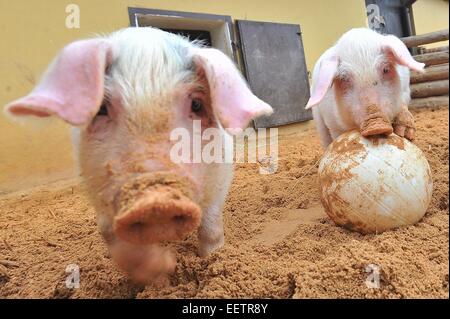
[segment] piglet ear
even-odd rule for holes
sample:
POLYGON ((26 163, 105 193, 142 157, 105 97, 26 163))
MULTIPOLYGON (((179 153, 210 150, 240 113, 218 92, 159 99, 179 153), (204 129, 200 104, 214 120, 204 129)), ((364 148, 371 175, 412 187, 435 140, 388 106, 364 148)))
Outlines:
POLYGON ((96 39, 73 42, 64 48, 51 64, 40 82, 29 95, 12 102, 6 106, 6 111, 14 116, 28 116, 47 117, 55 115, 73 125, 82 125, 88 123, 97 113, 102 102, 104 91, 104 80, 105 70, 112 56, 110 44, 103 40, 96 39))
POLYGON ((241 129, 246 128, 250 121, 255 118, 262 115, 271 114, 273 111, 270 105, 261 100, 252 93, 247 84, 231 60, 219 50, 202 48, 195 50, 193 59, 195 64, 200 70, 204 72, 209 85, 213 110, 223 126, 231 133, 237 132, 241 129))
POLYGON ((308 109, 318 104, 324 97, 331 85, 337 71, 339 61, 333 47, 325 52, 322 56, 319 61, 318 70, 315 70, 314 73, 315 78, 313 78, 312 92, 309 100, 304 109, 308 109))
POLYGON ((396 62, 401 65, 405 66, 412 70, 420 72, 424 72, 424 68, 425 64, 415 61, 408 50, 406 46, 400 39, 395 36, 391 35, 386 35, 388 36, 384 36, 383 43, 383 49, 384 51, 392 54, 396 62))

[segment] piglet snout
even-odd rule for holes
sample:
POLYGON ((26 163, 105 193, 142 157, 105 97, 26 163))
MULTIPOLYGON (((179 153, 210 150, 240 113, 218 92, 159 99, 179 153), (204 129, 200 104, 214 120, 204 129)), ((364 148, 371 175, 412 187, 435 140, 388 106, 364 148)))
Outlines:
POLYGON ((366 137, 376 135, 389 135, 393 133, 393 128, 391 123, 386 115, 375 105, 370 105, 367 109, 366 117, 360 126, 360 131, 362 136, 366 137))
POLYGON ((160 279, 166 278, 166 275, 172 274, 175 270, 176 266, 176 259, 171 250, 164 247, 160 247, 158 244, 142 245, 134 245, 120 240, 114 242, 110 247, 111 254, 114 260, 121 269, 136 283, 145 284, 158 281, 160 279))
POLYGON ((131 187, 129 186, 123 187, 119 195, 118 203, 119 207, 118 214, 114 217, 113 228, 114 232, 119 238, 132 244, 143 245, 167 241, 175 241, 182 240, 200 225, 202 213, 200 207, 186 195, 187 194, 173 185, 157 184, 149 186, 145 189, 139 189, 134 182, 131 187))

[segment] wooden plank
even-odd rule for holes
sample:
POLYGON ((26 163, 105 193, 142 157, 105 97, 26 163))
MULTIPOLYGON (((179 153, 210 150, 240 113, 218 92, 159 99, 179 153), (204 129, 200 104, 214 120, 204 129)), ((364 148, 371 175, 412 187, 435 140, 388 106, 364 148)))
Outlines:
POLYGON ((449 106, 449 98, 448 94, 443 96, 437 96, 424 98, 420 98, 412 99, 409 105, 410 110, 411 108, 429 107, 449 106))
POLYGON ((405 44, 408 47, 416 47, 420 45, 428 44, 447 40, 449 39, 449 29, 444 29, 446 30, 442 30, 429 33, 425 34, 407 37, 401 38, 401 39, 405 44))
POLYGON ((261 22, 238 20, 237 24, 245 70, 245 74, 252 90, 257 96, 271 105, 275 112, 271 115, 258 118, 254 122, 256 128, 271 127, 304 121, 313 119, 311 110, 305 110, 305 106, 310 96, 308 76, 301 34, 300 25, 261 22))
POLYGON ((441 64, 450 62, 449 61, 449 52, 447 51, 445 52, 436 52, 419 55, 414 56, 414 59, 419 62, 425 63, 426 65, 427 66, 441 64))
POLYGON ((420 73, 415 71, 411 72, 411 76, 410 81, 412 84, 417 83, 440 80, 449 79, 449 65, 447 62, 446 64, 442 64, 436 65, 426 68, 425 69, 425 73, 420 73))
POLYGON ((423 47, 419 47, 418 49, 421 55, 422 54, 437 52, 440 52, 449 51, 449 46, 440 46, 442 47, 429 48, 423 47))
POLYGON ((411 98, 418 98, 434 96, 444 95, 449 93, 449 80, 440 80, 438 81, 427 82, 421 83, 413 84, 409 87, 411 87, 411 98))

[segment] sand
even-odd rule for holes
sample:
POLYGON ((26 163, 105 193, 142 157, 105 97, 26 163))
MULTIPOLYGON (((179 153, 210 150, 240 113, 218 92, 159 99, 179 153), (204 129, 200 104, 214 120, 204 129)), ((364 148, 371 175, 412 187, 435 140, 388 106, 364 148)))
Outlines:
POLYGON ((432 202, 425 216, 418 224, 378 234, 364 235, 352 232, 335 225, 324 212, 319 200, 317 168, 322 151, 314 128, 282 136, 280 140, 280 162, 278 172, 273 175, 259 175, 257 164, 239 164, 224 214, 226 243, 224 247, 207 258, 198 258, 196 233, 174 246, 178 263, 175 273, 165 281, 146 286, 132 284, 113 264, 107 248, 98 232, 94 213, 78 181, 66 181, 0 197, 0 297, 13 298, 25 297, 40 298, 231 298, 249 297, 254 298, 449 298, 448 278, 449 270, 448 254, 449 236, 448 198, 449 186, 448 181, 449 114, 446 108, 426 109, 414 112, 418 129, 415 142, 424 151, 432 169, 434 180, 434 190, 432 202), (66 267, 71 264, 79 265, 80 273, 80 289, 69 289, 65 287, 66 267), (376 276, 378 272, 380 280, 379 288, 372 288, 365 281, 376 276))

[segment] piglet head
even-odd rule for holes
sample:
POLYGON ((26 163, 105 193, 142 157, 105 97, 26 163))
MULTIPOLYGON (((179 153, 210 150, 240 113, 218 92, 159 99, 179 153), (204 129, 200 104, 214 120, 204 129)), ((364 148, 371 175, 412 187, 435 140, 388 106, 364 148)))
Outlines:
MULTIPOLYGON (((204 196, 210 187, 207 183, 207 165, 200 162, 173 162, 170 156, 174 142, 171 133, 181 128, 189 133, 191 138, 209 128, 216 128, 220 134, 226 134, 223 127, 232 133, 244 129, 254 117, 272 112, 271 107, 256 97, 250 90, 231 60, 218 50, 199 47, 178 36, 150 28, 128 28, 113 34, 109 37, 75 42, 65 47, 50 66, 40 82, 30 94, 8 105, 5 110, 14 117, 32 116, 43 117, 56 116, 79 128, 79 164, 91 199, 97 211, 99 225, 103 236, 111 247, 113 259, 134 278, 139 281, 152 269, 158 272, 172 271, 174 259, 155 247, 157 243, 183 239, 198 227, 201 222, 204 196), (154 263, 157 255, 163 256, 164 263, 154 263), (200 132, 195 132, 193 121, 198 121, 200 132), (144 249, 152 249, 144 254, 144 249)), ((202 146, 208 142, 201 138, 202 146)))
POLYGON ((384 36, 369 29, 352 29, 341 37, 337 43, 323 54, 319 61, 314 75, 312 93, 306 108, 310 108, 318 104, 322 101, 329 90, 334 90, 335 102, 342 117, 348 126, 359 127, 363 136, 382 134, 389 134, 393 131, 391 122, 405 104, 409 103, 409 69, 422 72, 425 64, 415 61, 402 41, 393 35, 384 36))

